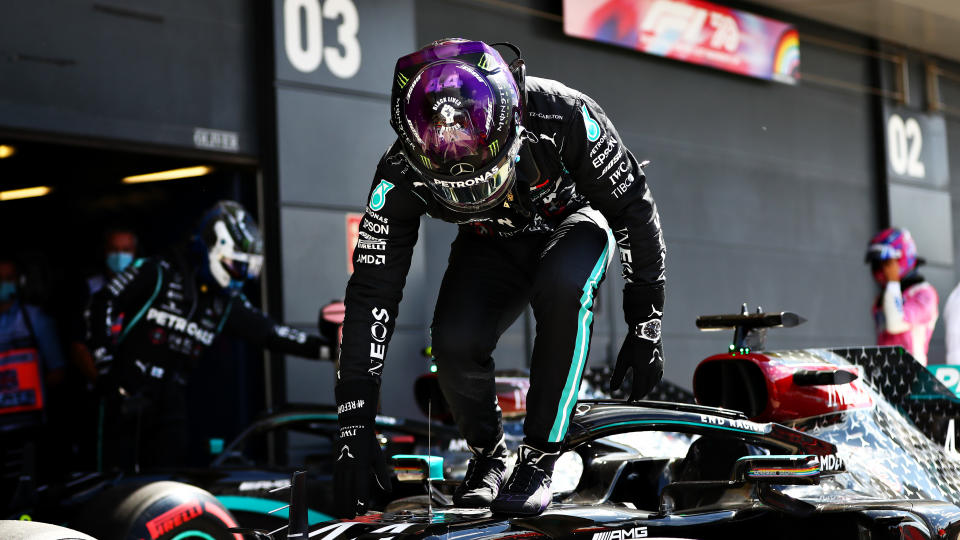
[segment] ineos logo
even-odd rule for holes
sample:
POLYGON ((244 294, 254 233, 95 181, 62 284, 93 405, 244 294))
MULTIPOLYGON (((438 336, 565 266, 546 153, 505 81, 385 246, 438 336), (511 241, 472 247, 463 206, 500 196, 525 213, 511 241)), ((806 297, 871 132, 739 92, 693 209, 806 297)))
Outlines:
POLYGON ((375 322, 370 329, 372 338, 379 343, 381 343, 386 339, 387 335, 387 328, 383 323, 379 322, 375 322))

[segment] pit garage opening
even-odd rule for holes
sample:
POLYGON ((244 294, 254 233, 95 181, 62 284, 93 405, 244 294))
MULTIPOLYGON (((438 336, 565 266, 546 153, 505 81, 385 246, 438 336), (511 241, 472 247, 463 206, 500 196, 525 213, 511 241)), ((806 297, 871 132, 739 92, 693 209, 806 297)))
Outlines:
MULTIPOLYGON (((0 259, 13 258, 22 275, 19 297, 41 308, 55 320, 66 367, 63 380, 45 391, 49 398, 43 410, 48 428, 41 431, 49 438, 36 443, 38 472, 51 475, 72 470, 97 470, 97 434, 99 398, 93 382, 84 374, 72 344, 77 340, 91 277, 106 274, 105 231, 120 229, 136 232, 138 257, 149 257, 188 240, 203 212, 220 199, 240 201, 262 226, 258 196, 258 170, 256 165, 160 151, 134 151, 2 137, 0 147, 0 259)), ((188 388, 189 464, 205 465, 211 460, 212 440, 233 438, 263 408, 264 396, 262 352, 225 336, 192 372, 188 388)), ((25 456, 6 454, 0 470, 6 478, 18 474, 25 456)), ((248 283, 243 291, 254 305, 261 305, 261 283, 248 283)))

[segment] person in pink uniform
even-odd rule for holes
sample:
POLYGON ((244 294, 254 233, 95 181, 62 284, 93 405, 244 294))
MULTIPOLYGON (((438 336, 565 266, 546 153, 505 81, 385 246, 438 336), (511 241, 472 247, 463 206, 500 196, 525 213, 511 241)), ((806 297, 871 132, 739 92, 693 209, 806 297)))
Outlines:
POLYGON ((881 346, 901 346, 922 364, 926 366, 929 343, 938 315, 938 292, 918 273, 917 268, 924 261, 917 256, 916 244, 908 230, 900 228, 888 228, 875 235, 868 245, 866 260, 870 264, 873 277, 882 290, 873 305, 872 311, 876 324, 877 344, 881 346))

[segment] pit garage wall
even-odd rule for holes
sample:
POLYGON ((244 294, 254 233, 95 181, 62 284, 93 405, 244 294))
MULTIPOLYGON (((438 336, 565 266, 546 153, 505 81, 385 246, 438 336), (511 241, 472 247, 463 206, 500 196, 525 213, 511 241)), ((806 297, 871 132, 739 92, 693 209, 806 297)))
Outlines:
MULTIPOLYGON (((514 42, 523 49, 530 74, 557 79, 594 97, 609 113, 625 142, 642 159, 649 159, 648 179, 660 209, 668 250, 668 297, 664 322, 667 377, 687 387, 698 360, 725 349, 731 337, 725 333, 702 334, 693 327, 696 315, 737 311, 742 302, 772 310, 794 310, 810 320, 800 328, 770 332, 771 348, 872 343, 874 337, 868 309, 875 293, 862 259, 865 243, 880 223, 876 103, 867 94, 803 82, 795 87, 759 81, 564 36, 557 2, 533 0, 505 3, 468 0, 357 1, 362 62, 356 76, 342 80, 325 72, 324 63, 311 73, 294 72, 283 55, 281 0, 274 0, 277 53, 277 117, 285 315, 287 322, 312 327, 320 303, 342 295, 346 278, 344 214, 363 210, 377 158, 393 137, 387 122, 387 100, 395 58, 423 44, 445 36, 514 42)), ((419 352, 428 340, 428 327, 455 227, 425 218, 385 368, 383 409, 391 414, 416 415, 410 382, 427 367, 419 352)), ((875 68, 868 59, 803 42, 805 32, 863 47, 869 45, 854 36, 800 23, 803 69, 861 86, 871 86, 875 68)), ((614 361, 626 326, 622 323, 619 267, 612 265, 596 308, 590 365, 614 361)), ((289 401, 331 402, 332 374, 300 360, 288 359, 287 392, 289 401)), ((522 317, 507 333, 494 354, 498 367, 524 367, 530 336, 522 317)), ((323 26, 324 45, 333 45, 338 19, 331 17, 323 26)), ((321 12, 335 0, 323 0, 321 12)))
POLYGON ((258 154, 255 91, 255 25, 251 0, 226 0, 150 2, 135 0, 111 0, 103 3, 83 0, 40 0, 6 4, 0 25, 0 129, 22 135, 37 134, 67 137, 70 142, 105 140, 109 145, 150 145, 154 150, 168 148, 177 150, 196 149, 227 157, 238 153, 249 157, 258 154))
MULTIPOLYGON (((951 181, 949 187, 951 203, 953 253, 960 254, 960 77, 960 63, 949 63, 937 61, 938 65, 954 76, 950 78, 940 77, 939 82, 940 100, 950 108, 944 113, 947 129, 947 152, 950 159, 950 175, 951 181)), ((940 295, 940 308, 943 309, 950 293, 960 280, 960 268, 955 264, 947 276, 951 279, 942 286, 938 286, 938 291, 940 295)), ((937 327, 937 332, 943 336, 944 327, 942 318, 937 327)))
MULTIPOLYGON (((363 212, 377 162, 394 137, 387 123, 391 76, 398 53, 414 48, 413 0, 273 0, 277 147, 284 318, 287 323, 315 332, 320 305, 334 299, 342 299, 348 276, 346 222, 348 214, 363 212)), ((421 242, 414 256, 387 362, 388 384, 383 385, 384 410, 399 416, 416 415, 412 397, 413 380, 426 364, 417 354, 426 345, 424 289, 426 242, 421 242)), ((334 372, 331 364, 286 357, 286 401, 333 403, 334 372)))
MULTIPOLYGON (((882 52, 894 55, 900 62, 880 61, 884 91, 897 93, 903 88, 902 96, 890 97, 884 100, 883 117, 885 124, 883 144, 886 197, 890 225, 909 229, 916 242, 919 254, 927 263, 919 271, 939 292, 941 312, 957 280, 955 260, 957 239, 954 225, 957 194, 959 153, 950 149, 960 149, 960 132, 957 128, 960 111, 960 70, 956 63, 944 61, 931 56, 887 45, 882 52), (907 138, 904 130, 898 130, 900 118, 904 120, 904 128, 912 121, 915 128, 907 138), (930 76, 936 70, 942 71, 946 76, 930 76), (897 84, 898 77, 904 77, 906 84, 897 84)), ((931 364, 945 362, 944 322, 940 318, 930 341, 928 358, 931 364)))

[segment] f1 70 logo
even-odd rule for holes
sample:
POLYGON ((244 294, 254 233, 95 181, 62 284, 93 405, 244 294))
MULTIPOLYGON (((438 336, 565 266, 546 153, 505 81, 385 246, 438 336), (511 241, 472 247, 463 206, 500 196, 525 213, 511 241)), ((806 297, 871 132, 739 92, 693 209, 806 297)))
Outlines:
POLYGON ((677 41, 689 44, 701 44, 709 38, 709 48, 730 53, 736 52, 739 47, 741 36, 739 26, 735 18, 724 12, 711 10, 681 2, 662 0, 654 3, 645 16, 641 24, 641 30, 649 40, 658 42, 665 41, 672 45, 677 41))
POLYGON ((625 540, 630 539, 645 538, 648 536, 647 527, 643 526, 643 527, 630 528, 626 529, 598 532, 593 535, 592 540, 625 540))

